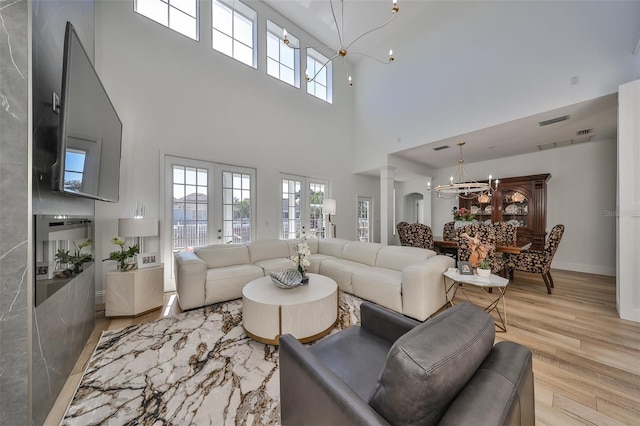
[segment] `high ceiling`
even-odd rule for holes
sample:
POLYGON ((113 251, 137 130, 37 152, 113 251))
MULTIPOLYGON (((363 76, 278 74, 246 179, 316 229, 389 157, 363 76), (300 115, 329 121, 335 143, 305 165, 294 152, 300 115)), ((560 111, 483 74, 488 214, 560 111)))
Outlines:
MULTIPOLYGON (((466 163, 505 157, 588 141, 615 138, 617 129, 617 94, 606 96, 468 133, 398 152, 397 156, 435 168, 447 167, 457 164, 459 156, 458 141, 466 141, 463 152, 466 163), (568 115, 567 120, 543 126, 538 123, 568 115), (433 149, 443 146, 450 147, 437 151, 433 149)), ((393 48, 394 40, 405 39, 413 31, 420 31, 421 24, 428 15, 432 21, 438 9, 432 7, 434 2, 414 0, 398 0, 399 12, 388 26, 361 39, 351 50, 383 58, 389 48, 393 48)), ((337 49, 339 44, 329 0, 264 0, 267 4, 324 44, 337 49)), ((334 0, 333 5, 338 25, 344 28, 345 44, 366 31, 386 21, 391 15, 392 0, 347 0, 343 3, 334 0)), ((358 57, 346 55, 353 60, 358 57)))

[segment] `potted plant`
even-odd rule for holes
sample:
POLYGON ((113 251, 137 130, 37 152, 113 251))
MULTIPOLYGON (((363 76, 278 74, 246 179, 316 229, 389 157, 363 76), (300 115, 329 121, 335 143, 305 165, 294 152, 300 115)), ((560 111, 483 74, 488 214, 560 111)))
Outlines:
POLYGON ((139 249, 137 245, 135 245, 125 248, 126 240, 120 239, 119 237, 115 237, 110 241, 114 244, 118 245, 121 249, 119 251, 117 250, 110 253, 108 258, 103 260, 116 260, 118 263, 117 269, 121 271, 125 271, 130 270, 135 268, 135 263, 126 263, 127 259, 131 258, 139 253, 139 249))
POLYGON ((91 254, 82 252, 83 248, 91 246, 93 242, 92 238, 78 244, 73 242, 75 249, 72 255, 69 250, 66 251, 59 248, 54 257, 57 263, 61 269, 68 270, 72 272, 64 274, 66 275, 77 274, 82 272, 83 267, 81 266, 85 263, 93 261, 93 258, 91 254))
POLYGON ((491 272, 490 265, 488 261, 486 260, 482 260, 478 265, 476 270, 479 277, 487 278, 490 276, 491 272))

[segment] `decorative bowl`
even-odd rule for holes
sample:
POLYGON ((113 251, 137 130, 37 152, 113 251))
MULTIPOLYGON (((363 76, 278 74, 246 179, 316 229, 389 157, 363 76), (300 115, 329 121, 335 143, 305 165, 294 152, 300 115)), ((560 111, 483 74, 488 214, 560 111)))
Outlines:
POLYGON ((281 271, 276 272, 274 271, 270 272, 271 279, 275 285, 279 287, 284 289, 288 289, 293 288, 301 284, 302 280, 302 276, 300 272, 296 269, 286 269, 281 271))

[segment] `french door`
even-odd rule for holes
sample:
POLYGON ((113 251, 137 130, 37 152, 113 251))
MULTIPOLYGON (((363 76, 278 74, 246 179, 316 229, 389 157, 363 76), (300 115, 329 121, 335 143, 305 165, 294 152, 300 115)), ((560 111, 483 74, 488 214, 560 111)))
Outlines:
POLYGON ((171 262, 166 262, 165 269, 171 271, 168 278, 173 282, 173 253, 182 250, 189 250, 194 247, 211 244, 239 243, 251 241, 255 236, 256 198, 255 189, 256 169, 166 155, 165 160, 165 235, 163 247, 171 262))

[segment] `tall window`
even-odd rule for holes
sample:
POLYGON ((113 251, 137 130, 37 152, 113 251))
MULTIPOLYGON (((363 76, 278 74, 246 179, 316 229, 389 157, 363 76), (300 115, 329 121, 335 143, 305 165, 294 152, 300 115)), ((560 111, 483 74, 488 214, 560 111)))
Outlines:
POLYGON ((198 0, 134 0, 134 10, 138 13, 159 23, 194 40, 199 40, 198 21, 198 0))
POLYGON ((309 234, 320 238, 324 238, 324 229, 322 205, 327 190, 328 184, 327 180, 288 175, 283 175, 281 179, 282 187, 282 222, 281 239, 291 239, 301 237, 303 231, 309 234))
POLYGON ((186 247, 204 245, 208 243, 208 208, 209 194, 208 169, 174 164, 172 168, 173 176, 172 192, 173 206, 173 249, 182 249, 186 247))
POLYGON ((257 15, 255 11, 242 3, 238 1, 220 0, 213 0, 212 7, 212 48, 254 68, 257 68, 256 52, 255 48, 256 40, 256 25, 257 15))
POLYGON ((307 93, 323 100, 329 103, 332 103, 332 62, 328 60, 328 58, 311 48, 307 48, 307 68, 305 73, 311 81, 307 81, 307 93))
POLYGON ((295 87, 300 87, 299 66, 299 43, 298 39, 287 33, 287 37, 289 41, 288 45, 283 42, 284 36, 284 29, 278 26, 271 21, 267 21, 267 72, 269 75, 287 83, 295 87))
POLYGON ((223 243, 228 243, 232 242, 237 243, 251 241, 251 220, 252 216, 251 175, 246 173, 223 171, 222 175, 223 209, 223 220, 222 237, 223 243))
POLYGON ((371 223, 372 201, 371 197, 358 197, 357 202, 357 234, 356 236, 358 241, 370 242, 372 237, 371 232, 371 223))

